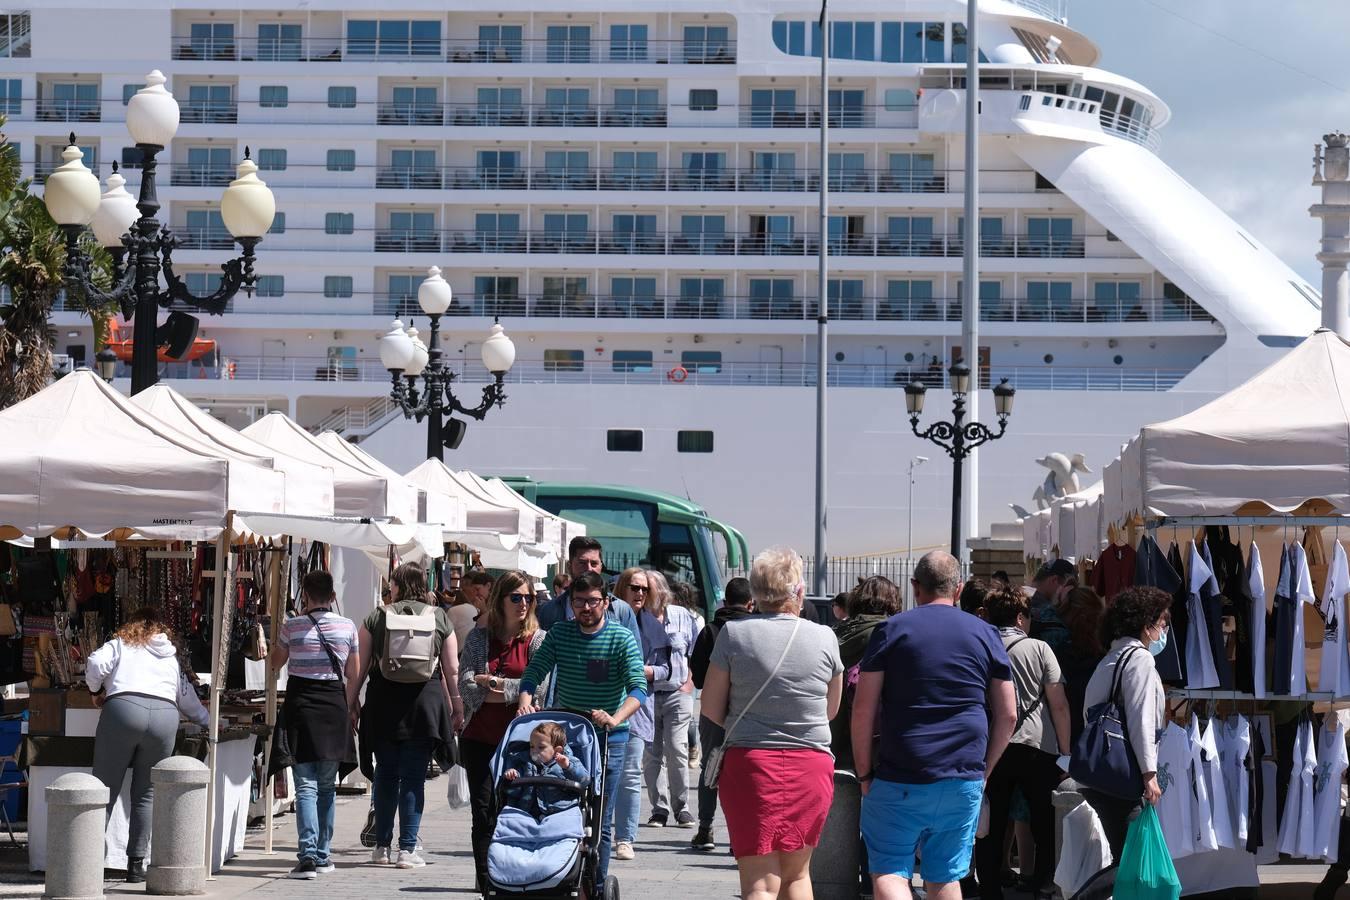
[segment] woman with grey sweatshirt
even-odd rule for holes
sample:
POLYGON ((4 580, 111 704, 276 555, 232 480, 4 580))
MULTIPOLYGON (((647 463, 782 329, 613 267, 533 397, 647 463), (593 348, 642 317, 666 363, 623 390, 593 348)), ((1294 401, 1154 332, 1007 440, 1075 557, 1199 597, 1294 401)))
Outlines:
POLYGON ((1085 712, 1109 700, 1117 669, 1121 664, 1117 701, 1123 714, 1131 746, 1143 776, 1144 788, 1142 798, 1123 799, 1086 788, 1081 792, 1100 819, 1114 858, 1118 861, 1132 814, 1144 802, 1154 805, 1162 795, 1157 776, 1157 754, 1160 737, 1165 726, 1165 692, 1153 658, 1165 648, 1169 635, 1171 597, 1160 589, 1152 587, 1133 587, 1123 591, 1115 597, 1103 623, 1103 642, 1110 644, 1109 652, 1095 670, 1086 688, 1084 706, 1085 712))

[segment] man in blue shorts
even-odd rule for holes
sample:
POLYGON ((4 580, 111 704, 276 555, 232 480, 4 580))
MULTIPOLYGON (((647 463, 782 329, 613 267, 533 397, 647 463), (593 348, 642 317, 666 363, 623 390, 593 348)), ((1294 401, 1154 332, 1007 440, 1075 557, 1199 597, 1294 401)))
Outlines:
POLYGON ((996 628, 954 606, 961 589, 959 562, 948 553, 933 550, 918 562, 911 580, 918 607, 890 618, 876 628, 861 664, 851 722, 854 758, 864 796, 861 820, 877 900, 909 900, 916 855, 922 859, 919 868, 929 900, 961 900, 959 881, 969 870, 984 783, 1010 739, 1015 723, 1015 698, 1008 658, 996 628), (883 709, 878 746, 873 746, 877 708, 883 709))

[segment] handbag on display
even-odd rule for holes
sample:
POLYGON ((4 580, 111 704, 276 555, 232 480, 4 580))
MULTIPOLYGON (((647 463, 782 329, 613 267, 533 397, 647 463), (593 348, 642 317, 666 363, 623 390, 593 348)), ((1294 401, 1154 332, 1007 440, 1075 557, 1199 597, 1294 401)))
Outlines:
POLYGON ((1143 793, 1142 773, 1130 742, 1125 714, 1117 696, 1122 673, 1131 654, 1144 648, 1131 646, 1118 657, 1109 695, 1105 701, 1087 710, 1085 728, 1074 745, 1069 768, 1069 775, 1082 786, 1122 799, 1138 799, 1143 793))
POLYGON ((253 661, 261 661, 267 658, 269 648, 267 635, 263 625, 260 621, 255 621, 248 629, 244 640, 243 653, 246 658, 253 661))

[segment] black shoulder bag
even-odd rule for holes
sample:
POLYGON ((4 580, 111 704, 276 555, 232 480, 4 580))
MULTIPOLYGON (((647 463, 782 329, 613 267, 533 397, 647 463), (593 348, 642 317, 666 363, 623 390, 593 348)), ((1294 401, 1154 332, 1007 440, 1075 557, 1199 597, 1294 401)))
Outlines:
POLYGON ((1069 768, 1070 776, 1085 787, 1122 799, 1137 800, 1143 793, 1142 773, 1133 748, 1130 743, 1125 713, 1118 695, 1122 674, 1131 655, 1143 648, 1132 647, 1125 650, 1118 659, 1108 699, 1087 711, 1085 728, 1074 745, 1069 768))

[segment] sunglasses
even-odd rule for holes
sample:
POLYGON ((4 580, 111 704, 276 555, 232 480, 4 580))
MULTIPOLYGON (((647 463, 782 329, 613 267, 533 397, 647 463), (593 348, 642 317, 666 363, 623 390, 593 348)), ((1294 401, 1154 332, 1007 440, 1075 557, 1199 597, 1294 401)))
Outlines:
POLYGON ((512 593, 508 595, 508 599, 515 604, 528 604, 533 603, 535 599, 533 595, 521 593, 512 593))
POLYGON ((631 592, 650 593, 650 588, 645 586, 629 585, 628 590, 631 592))

